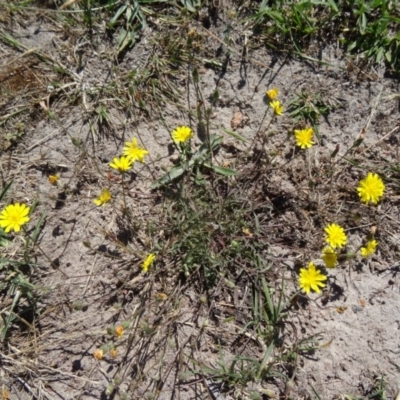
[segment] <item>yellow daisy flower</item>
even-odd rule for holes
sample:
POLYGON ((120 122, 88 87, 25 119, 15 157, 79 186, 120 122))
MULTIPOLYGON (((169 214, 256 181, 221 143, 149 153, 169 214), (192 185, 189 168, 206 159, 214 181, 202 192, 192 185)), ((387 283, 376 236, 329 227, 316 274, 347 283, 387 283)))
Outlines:
POLYGON ((132 168, 132 161, 126 156, 122 156, 119 158, 114 158, 113 161, 108 165, 112 168, 119 171, 120 173, 124 173, 130 169, 132 168))
POLYGON ((377 245, 378 244, 376 240, 373 239, 368 241, 366 246, 361 248, 361 253, 362 257, 367 257, 371 255, 375 252, 377 245))
POLYGON ((142 269, 144 273, 148 272, 149 269, 154 261, 156 257, 154 254, 149 254, 142 264, 142 269))
POLYGON ((186 126, 180 126, 175 129, 172 133, 172 137, 175 143, 184 143, 191 139, 193 136, 193 132, 191 128, 186 126))
POLYGON ((312 290, 316 292, 316 293, 320 293, 320 289, 326 286, 323 281, 327 280, 327 276, 326 276, 316 269, 316 267, 313 262, 310 262, 307 268, 300 269, 299 284, 304 293, 308 294, 312 290))
POLYGON ((267 91, 266 90, 266 94, 270 101, 274 100, 277 96, 278 96, 279 92, 277 88, 273 88, 271 89, 267 91))
POLYGON ((314 132, 312 128, 305 128, 307 129, 298 130, 294 130, 296 142, 297 146, 298 146, 302 149, 311 148, 313 144, 315 144, 312 139, 313 137, 314 132))
POLYGON ((326 268, 335 268, 337 264, 338 255, 330 246, 326 246, 323 250, 322 258, 325 264, 326 268))
POLYGON ((328 245, 332 247, 332 249, 338 248, 342 248, 347 242, 347 237, 343 228, 335 223, 331 223, 333 224, 330 224, 325 227, 326 237, 325 239, 328 244, 328 245))
POLYGON ((111 195, 110 191, 106 188, 104 188, 99 196, 95 199, 92 201, 98 206, 103 206, 110 201, 112 196, 111 195))
POLYGON ((360 181, 357 190, 361 201, 367 204, 370 202, 376 205, 383 195, 385 190, 385 186, 381 178, 376 174, 369 172, 366 177, 366 178, 360 181))
POLYGON ((274 111, 275 114, 279 116, 281 116, 283 115, 283 111, 284 109, 279 100, 273 100, 275 101, 271 101, 269 104, 274 111))
POLYGON ((125 143, 125 147, 123 149, 123 155, 127 156, 132 162, 138 161, 142 163, 144 162, 144 156, 150 153, 146 150, 139 147, 136 138, 132 138, 131 142, 127 142, 125 143))
POLYGON ((30 218, 28 217, 30 210, 30 208, 24 204, 15 203, 17 204, 10 204, 1 212, 0 217, 0 226, 5 229, 5 232, 8 233, 12 230, 19 233, 21 226, 28 222, 29 222, 30 218))

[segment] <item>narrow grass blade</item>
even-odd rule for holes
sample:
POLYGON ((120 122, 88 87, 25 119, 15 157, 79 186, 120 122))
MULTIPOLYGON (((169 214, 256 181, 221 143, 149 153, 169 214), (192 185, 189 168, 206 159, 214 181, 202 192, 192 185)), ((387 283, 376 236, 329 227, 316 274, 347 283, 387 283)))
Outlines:
POLYGON ((9 311, 9 314, 7 318, 4 322, 4 326, 1 332, 1 338, 3 342, 7 334, 7 332, 13 320, 15 319, 13 311, 16 306, 18 303, 21 296, 21 291, 17 290, 14 295, 14 297, 13 302, 9 311))
POLYGON ((274 345, 275 345, 274 341, 272 341, 265 352, 263 359, 260 365, 259 369, 257 373, 256 380, 259 380, 261 377, 263 373, 263 372, 266 368, 266 366, 268 362, 271 358, 272 353, 274 349, 274 345))
POLYGON ((1 201, 6 194, 9 189, 11 186, 13 182, 12 180, 11 182, 7 184, 2 192, 1 191, 0 198, 0 203, 1 201))

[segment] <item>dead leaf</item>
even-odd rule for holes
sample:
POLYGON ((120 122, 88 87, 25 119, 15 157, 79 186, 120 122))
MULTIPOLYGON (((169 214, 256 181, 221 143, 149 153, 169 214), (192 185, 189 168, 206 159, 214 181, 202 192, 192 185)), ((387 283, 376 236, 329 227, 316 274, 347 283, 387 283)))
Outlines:
POLYGON ((330 346, 333 341, 333 337, 331 340, 325 343, 320 345, 319 348, 326 348, 330 346))
POLYGON ((338 306, 340 307, 336 307, 336 312, 340 313, 341 314, 345 312, 348 308, 348 306, 338 306))
POLYGON ((46 113, 47 111, 48 113, 49 109, 44 101, 40 101, 39 104, 46 113))
POLYGON ((231 121, 231 127, 232 129, 236 129, 241 126, 241 125, 243 121, 243 114, 240 112, 235 112, 231 121))
POLYGON ((60 10, 62 10, 70 6, 76 2, 78 0, 69 0, 66 2, 62 5, 61 4, 60 10))
POLYGON ((155 296, 156 300, 159 301, 166 301, 168 298, 167 294, 163 293, 159 292, 161 293, 157 293, 155 296))

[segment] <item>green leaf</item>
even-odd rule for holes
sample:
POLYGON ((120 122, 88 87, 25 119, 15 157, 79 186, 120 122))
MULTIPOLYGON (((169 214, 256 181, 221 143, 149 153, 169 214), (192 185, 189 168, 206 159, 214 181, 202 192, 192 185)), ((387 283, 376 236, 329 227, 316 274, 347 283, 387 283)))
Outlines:
POLYGON ((192 75, 194 83, 198 83, 199 81, 199 73, 197 68, 195 67, 192 72, 192 75))
POLYGON ((218 100, 219 98, 219 93, 218 89, 215 89, 212 95, 212 102, 214 102, 218 100))
POLYGON ((365 33, 366 25, 367 27, 367 21, 365 13, 363 13, 361 14, 360 29, 360 33, 363 34, 365 33))
POLYGON ((237 174, 237 172, 231 169, 214 165, 213 164, 212 168, 215 172, 221 175, 228 176, 236 176, 237 174))
POLYGON ((384 49, 382 48, 380 48, 376 56, 376 62, 379 63, 382 61, 384 54, 384 49))
MULTIPOLYGON (((26 264, 26 262, 22 262, 16 261, 6 258, 0 257, 0 268, 2 268, 4 266, 9 264, 17 266, 25 266, 26 264)), ((39 264, 37 264, 30 262, 29 265, 32 266, 39 266, 39 264)))
POLYGON ((215 151, 217 148, 222 142, 223 138, 214 134, 210 136, 210 145, 208 142, 204 142, 200 147, 199 149, 193 156, 189 163, 189 166, 191 166, 195 163, 202 163, 205 159, 206 157, 210 155, 210 146, 212 151, 215 151))
POLYGON ((335 2, 333 1, 335 0, 328 0, 328 2, 333 10, 337 13, 339 12, 339 10, 335 2))
POLYGON ((3 247, 7 247, 12 241, 8 236, 3 229, 3 228, 0 227, 0 246, 3 247))
POLYGON ((163 176, 152 184, 152 188, 158 188, 169 183, 183 175, 186 170, 184 167, 180 166, 175 166, 177 167, 174 167, 168 172, 163 176))
POLYGON ((242 136, 235 132, 225 128, 221 128, 221 130, 231 136, 232 136, 237 139, 243 142, 246 142, 246 139, 242 136))
POLYGON ((285 22, 285 17, 284 19, 283 14, 275 10, 267 10, 269 11, 264 12, 273 19, 282 23, 285 22))
POLYGON ((136 32, 132 30, 127 31, 125 28, 121 28, 118 38, 119 47, 118 52, 121 52, 127 48, 131 47, 135 42, 138 36, 136 32))
POLYGON ((131 23, 134 18, 134 17, 136 13, 134 13, 134 11, 131 7, 127 7, 127 9, 125 15, 126 21, 129 23, 131 23))
POLYGON ((127 7, 126 3, 125 5, 123 5, 118 9, 113 18, 109 21, 108 25, 112 28, 116 22, 120 17, 126 9, 127 7))

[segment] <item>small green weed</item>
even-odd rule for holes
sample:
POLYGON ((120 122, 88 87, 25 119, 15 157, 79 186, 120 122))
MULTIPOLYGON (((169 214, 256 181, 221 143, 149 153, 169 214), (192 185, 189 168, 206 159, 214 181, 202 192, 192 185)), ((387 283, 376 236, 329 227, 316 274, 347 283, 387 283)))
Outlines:
POLYGON ((297 94, 295 98, 290 102, 289 109, 290 115, 294 120, 296 122, 303 120, 303 121, 312 125, 315 127, 317 124, 321 116, 327 116, 329 113, 331 108, 323 99, 321 94, 319 93, 312 95, 303 89, 300 94, 297 94))
POLYGON ((216 381, 224 382, 225 390, 235 388, 236 391, 244 391, 248 383, 256 382, 281 375, 275 367, 279 360, 273 355, 274 349, 274 342, 271 342, 268 348, 264 348, 263 356, 259 359, 253 357, 243 356, 236 356, 229 362, 225 360, 222 350, 220 352, 220 358, 216 366, 210 367, 202 367, 202 373, 216 381))
POLYGON ((83 3, 84 21, 91 30, 95 21, 98 16, 105 13, 110 16, 107 25, 107 29, 112 33, 116 32, 118 46, 117 51, 117 55, 123 53, 132 48, 141 35, 143 31, 147 26, 147 17, 157 15, 160 9, 168 9, 169 3, 167 0, 126 0, 122 2, 111 0, 105 2, 101 0, 85 0, 83 3))
POLYGON ((293 118, 294 122, 303 122, 312 126, 319 138, 318 124, 321 116, 326 117, 329 113, 332 107, 326 103, 323 98, 321 93, 319 93, 312 95, 305 90, 302 90, 300 94, 296 94, 296 96, 289 105, 289 115, 293 118))

